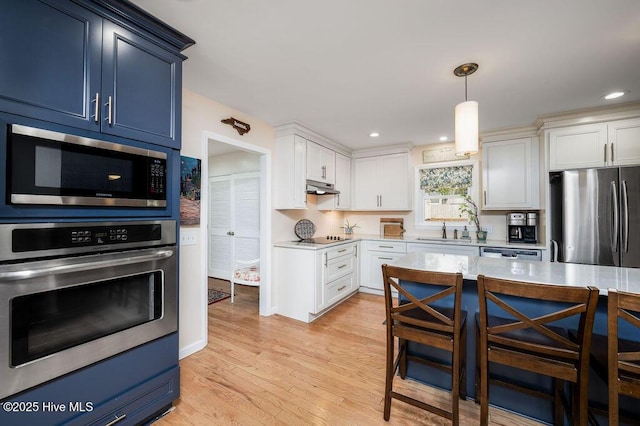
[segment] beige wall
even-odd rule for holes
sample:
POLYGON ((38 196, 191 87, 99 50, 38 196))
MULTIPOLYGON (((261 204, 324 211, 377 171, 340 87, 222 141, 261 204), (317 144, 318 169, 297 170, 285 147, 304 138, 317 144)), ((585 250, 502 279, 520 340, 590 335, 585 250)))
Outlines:
MULTIPOLYGON (((182 155, 203 159, 203 168, 208 160, 202 157, 206 152, 207 141, 202 139, 204 132, 212 132, 236 140, 263 148, 274 150, 274 130, 270 125, 184 88, 183 94, 182 129, 182 155), (251 132, 241 136, 230 126, 223 124, 221 120, 232 116, 251 125, 251 132)), ((180 255, 180 314, 179 343, 181 358, 202 348, 206 342, 206 309, 202 309, 206 304, 206 239, 199 238, 196 245, 181 246, 180 255)), ((207 198, 203 190, 201 224, 206 224, 205 217, 207 198)), ((204 235, 200 226, 181 227, 181 231, 197 228, 198 235, 204 235)))
MULTIPOLYGON (((237 173, 254 172, 260 171, 260 156, 261 155, 242 151, 235 151, 235 152, 208 157, 208 176, 223 176, 237 173)), ((208 144, 211 146, 212 142, 208 144)))

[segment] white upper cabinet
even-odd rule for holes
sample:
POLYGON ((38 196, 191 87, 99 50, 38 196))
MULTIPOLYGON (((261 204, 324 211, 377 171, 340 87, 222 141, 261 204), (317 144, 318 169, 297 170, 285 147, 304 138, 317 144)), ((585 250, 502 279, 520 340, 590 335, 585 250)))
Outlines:
POLYGON ((565 128, 553 129, 548 132, 549 144, 549 162, 550 170, 559 170, 577 168, 598 167, 606 165, 607 149, 607 125, 602 123, 576 126, 565 128))
POLYGON ((307 209, 307 179, 335 185, 340 192, 340 196, 328 195, 317 195, 318 207, 326 210, 343 209, 349 209, 351 186, 351 166, 348 150, 340 145, 335 143, 297 123, 292 122, 276 127, 276 147, 274 173, 274 208, 283 210, 290 209, 307 209), (336 165, 341 169, 336 172, 336 165))
POLYGON ((335 184, 336 177, 335 174, 335 169, 336 153, 332 150, 311 141, 307 141, 307 176, 306 174, 307 179, 333 184, 335 184))
POLYGON ((539 146, 537 137, 526 137, 509 140, 482 143, 482 164, 483 210, 532 209, 539 209, 539 146))
POLYGON ((611 164, 617 166, 632 165, 636 165, 640 164, 640 119, 629 119, 610 122, 607 126, 608 138, 610 146, 611 158, 611 164))
POLYGON ((351 207, 351 158, 336 152, 335 155, 335 189, 339 191, 340 193, 336 195, 326 195, 318 198, 318 208, 321 210, 349 210, 351 207))
POLYGON ((353 159, 354 182, 353 189, 353 205, 352 210, 381 210, 385 211, 396 210, 411 210, 409 193, 411 187, 409 177, 409 167, 408 152, 370 157, 353 159))
POLYGON ((640 164, 640 119, 635 118, 594 124, 580 125, 563 128, 553 129, 547 132, 549 144, 549 170, 562 170, 580 168, 631 165, 640 164))
POLYGON ((276 138, 276 167, 274 167, 274 172, 276 177, 274 209, 307 209, 306 184, 306 153, 307 143, 306 139, 297 135, 288 135, 276 138))

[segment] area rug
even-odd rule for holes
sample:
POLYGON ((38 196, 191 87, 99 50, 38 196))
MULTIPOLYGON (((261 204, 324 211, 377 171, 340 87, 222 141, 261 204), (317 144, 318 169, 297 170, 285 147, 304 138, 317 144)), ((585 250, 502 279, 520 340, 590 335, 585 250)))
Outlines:
POLYGON ((226 299, 230 297, 230 293, 218 290, 212 289, 208 289, 208 304, 210 304, 226 299))

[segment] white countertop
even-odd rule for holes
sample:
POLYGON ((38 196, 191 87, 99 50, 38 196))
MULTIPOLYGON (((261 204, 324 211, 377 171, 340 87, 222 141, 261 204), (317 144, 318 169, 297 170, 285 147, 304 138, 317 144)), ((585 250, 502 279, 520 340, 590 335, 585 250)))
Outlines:
POLYGON ((609 288, 632 293, 640 293, 640 269, 552 262, 542 262, 456 255, 411 252, 391 264, 410 269, 444 272, 461 272, 465 279, 474 280, 480 275, 527 282, 574 286, 593 286, 600 289, 600 294, 606 295, 609 288))
POLYGON ((365 240, 372 241, 391 241, 411 243, 434 244, 459 245, 479 247, 483 246, 488 247, 493 247, 523 249, 533 249, 546 250, 546 245, 538 244, 509 243, 503 240, 488 240, 484 242, 479 242, 475 240, 450 239, 444 240, 436 238, 432 238, 417 236, 391 237, 386 237, 375 234, 356 234, 346 239, 327 244, 311 244, 295 241, 286 241, 275 243, 274 247, 296 248, 312 250, 316 250, 350 242, 365 240))

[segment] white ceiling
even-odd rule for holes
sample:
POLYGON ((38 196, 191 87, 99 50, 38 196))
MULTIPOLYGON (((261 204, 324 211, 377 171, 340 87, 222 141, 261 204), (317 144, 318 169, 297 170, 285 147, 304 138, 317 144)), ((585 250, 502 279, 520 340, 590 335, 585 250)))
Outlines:
POLYGON ((468 78, 468 98, 479 102, 480 132, 530 125, 541 115, 640 100, 640 1, 636 0, 318 0, 132 0, 137 5, 196 40, 196 45, 185 50, 184 87, 274 125, 296 120, 330 139, 354 149, 408 142, 418 145, 437 143, 443 134, 453 139, 453 112, 456 104, 464 100, 464 79, 452 75, 454 67, 467 62, 479 63, 479 70, 468 78), (605 101, 601 96, 613 90, 630 90, 629 94, 615 101, 605 101), (375 141, 368 136, 374 130, 381 134, 375 141))

